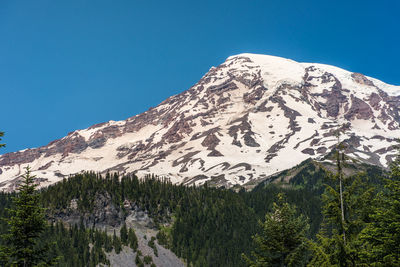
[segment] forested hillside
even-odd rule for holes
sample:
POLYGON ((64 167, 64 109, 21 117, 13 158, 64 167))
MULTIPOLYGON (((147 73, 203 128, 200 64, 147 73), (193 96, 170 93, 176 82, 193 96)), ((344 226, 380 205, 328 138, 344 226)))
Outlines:
MULTIPOLYGON (((173 185, 169 181, 150 176, 140 179, 134 175, 120 177, 116 174, 103 176, 93 173, 79 174, 40 191, 40 201, 47 210, 46 214, 51 226, 45 233, 43 237, 55 242, 49 253, 63 256, 58 265, 65 266, 93 266, 98 263, 109 263, 104 252, 114 249, 118 252, 123 244, 135 248, 136 237, 133 230, 126 229, 129 239, 122 235, 107 236, 104 231, 95 229, 103 228, 112 216, 112 227, 121 227, 129 215, 136 210, 143 210, 151 219, 151 227, 158 231, 157 242, 172 251, 190 265, 197 266, 245 266, 241 253, 249 254, 255 248, 251 237, 260 230, 259 221, 263 221, 266 213, 270 212, 278 194, 283 193, 289 203, 295 205, 297 214, 303 214, 310 222, 310 231, 306 234, 311 240, 315 239, 323 219, 321 195, 327 183, 333 186, 335 182, 329 172, 310 161, 306 161, 301 165, 297 166, 298 170, 292 170, 290 182, 284 182, 284 173, 270 181, 259 185, 249 192, 242 190, 236 192, 230 189, 208 187, 207 185, 197 187, 191 186, 173 185), (105 217, 98 215, 104 208, 115 212, 105 217), (103 199, 101 209, 97 199, 103 199), (80 220, 75 220, 78 213, 80 220), (65 224, 71 222, 75 225, 65 224)), ((373 168, 363 176, 370 187, 376 188, 376 192, 381 191, 382 171, 373 168)), ((11 194, 0 193, 1 217, 7 217, 7 209, 11 204, 11 194)), ((0 229, 3 234, 7 227, 2 221, 0 229)))

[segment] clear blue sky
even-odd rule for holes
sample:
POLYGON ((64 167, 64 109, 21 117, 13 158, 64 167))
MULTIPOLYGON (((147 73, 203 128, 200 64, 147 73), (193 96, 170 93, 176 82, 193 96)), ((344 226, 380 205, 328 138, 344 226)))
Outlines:
POLYGON ((1 0, 0 8, 0 130, 7 132, 3 139, 7 146, 0 153, 41 146, 74 130, 85 128, 93 124, 110 120, 122 120, 155 106, 167 97, 185 90, 198 81, 211 66, 220 64, 230 55, 245 52, 268 54, 290 58, 299 61, 326 63, 375 77, 391 84, 400 85, 400 0, 299 1, 289 0, 197 1, 107 0, 70 0, 66 1, 42 0, 1 0))

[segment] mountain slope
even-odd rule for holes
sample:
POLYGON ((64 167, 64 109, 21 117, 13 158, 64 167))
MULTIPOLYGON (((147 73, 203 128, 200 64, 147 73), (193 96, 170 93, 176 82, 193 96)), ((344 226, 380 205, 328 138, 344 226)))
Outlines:
POLYGON ((360 161, 386 167, 396 154, 395 139, 400 137, 399 123, 400 87, 388 85, 378 80, 328 65, 309 63, 301 63, 278 57, 250 54, 241 54, 229 58, 221 65, 213 68, 196 84, 188 90, 167 99, 156 107, 123 121, 112 121, 91 126, 87 129, 72 132, 65 137, 40 148, 30 149, 0 156, 0 188, 7 190, 13 189, 25 166, 30 165, 34 173, 41 179, 42 185, 53 183, 69 175, 86 170, 101 172, 115 171, 121 173, 135 172, 140 175, 152 173, 170 178, 173 183, 200 184, 211 180, 213 184, 229 186, 246 184, 292 167, 310 157, 318 159, 327 154, 337 142, 334 132, 339 126, 347 131, 341 138, 347 143, 347 153, 360 161))

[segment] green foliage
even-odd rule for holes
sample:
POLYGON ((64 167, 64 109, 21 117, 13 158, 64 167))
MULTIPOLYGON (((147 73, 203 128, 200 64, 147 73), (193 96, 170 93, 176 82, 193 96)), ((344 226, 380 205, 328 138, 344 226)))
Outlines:
POLYGON ((137 250, 138 246, 138 240, 133 228, 129 228, 128 233, 128 241, 130 248, 131 248, 135 251, 137 250))
MULTIPOLYGON (((9 226, 7 222, 7 218, 11 217, 8 211, 13 207, 13 203, 12 199, 15 198, 16 193, 8 193, 0 192, 0 220, 0 234, 3 234, 7 232, 9 228, 9 226)), ((5 241, 4 238, 0 238, 0 247, 4 245, 5 245, 5 241)))
POLYGON ((366 227, 361 231, 360 240, 363 245, 361 255, 362 261, 371 265, 369 266, 400 266, 400 160, 398 157, 391 167, 391 172, 389 178, 385 180, 385 189, 381 192, 379 194, 375 201, 374 209, 372 213, 371 218, 366 227))
POLYGON ((13 206, 8 212, 10 216, 7 220, 9 226, 8 233, 2 235, 5 245, 1 249, 2 253, 1 258, 4 265, 29 266, 40 265, 49 265, 54 263, 54 259, 49 259, 46 254, 48 250, 48 244, 39 243, 41 237, 47 226, 44 213, 44 208, 40 207, 39 197, 36 191, 37 186, 34 181, 35 176, 31 176, 29 167, 27 167, 26 172, 21 183, 18 187, 19 194, 12 198, 13 206))
POLYGON ((171 231, 172 227, 167 227, 161 226, 161 227, 156 236, 157 239, 159 244, 167 248, 169 248, 169 244, 170 244, 172 239, 171 238, 171 231))
POLYGON ((120 230, 120 235, 121 243, 126 246, 128 245, 128 231, 126 225, 126 223, 124 223, 120 230))
POLYGON ((144 255, 143 261, 144 263, 148 265, 148 264, 152 263, 152 257, 148 255, 146 255, 145 257, 144 255))
POLYGON ((322 194, 323 190, 323 178, 328 174, 327 170, 311 159, 309 159, 299 164, 301 165, 296 167, 300 170, 290 179, 290 183, 292 184, 308 190, 309 191, 316 191, 322 194))
MULTIPOLYGON (((111 252, 114 248, 114 241, 118 243, 113 237, 106 234, 106 232, 93 228, 88 229, 82 224, 78 225, 66 226, 60 222, 47 226, 37 240, 37 248, 48 248, 45 254, 45 262, 41 264, 44 266, 54 259, 58 259, 57 266, 96 266, 101 263, 107 265, 109 262, 106 257, 105 252, 111 252)), ((1 207, 13 207, 12 199, 17 194, 0 193, 0 203, 1 207)), ((8 225, 3 222, 5 221, 0 221, 0 225, 1 233, 6 233, 9 229, 8 225)), ((0 215, 4 218, 9 218, 10 216, 5 208, 0 210, 0 215)), ((2 266, 7 265, 7 257, 3 254, 0 265, 2 266)), ((3 248, 7 245, 2 237, 0 243, 3 248)))
MULTIPOLYGON (((96 210, 95 200, 101 196, 107 196, 120 214, 128 215, 122 203, 127 203, 145 211, 152 218, 159 230, 157 237, 158 243, 170 249, 179 257, 185 260, 188 266, 245 266, 240 254, 251 255, 253 248, 252 236, 259 232, 260 237, 263 229, 257 222, 266 218, 266 214, 274 214, 274 196, 280 193, 285 193, 289 208, 295 203, 297 211, 310 219, 310 231, 306 233, 308 238, 313 239, 319 230, 322 219, 321 194, 324 190, 324 224, 319 236, 325 237, 317 242, 310 242, 314 254, 313 261, 329 265, 332 258, 340 256, 340 235, 334 235, 341 230, 334 225, 338 220, 338 198, 335 180, 325 178, 326 174, 318 165, 305 165, 294 177, 290 183, 260 184, 250 192, 211 188, 207 186, 193 187, 172 184, 168 181, 149 176, 140 180, 134 175, 120 177, 116 174, 103 177, 94 173, 83 173, 62 181, 41 191, 40 196, 41 203, 48 208, 49 217, 68 211, 72 199, 78 199, 77 211, 87 219, 96 210)), ((123 224, 125 218, 120 218, 120 236, 109 236, 104 232, 94 229, 87 229, 84 225, 64 227, 53 225, 54 238, 48 238, 50 242, 58 243, 52 250, 53 255, 64 255, 59 266, 95 266, 100 263, 107 264, 105 252, 120 251, 123 245, 127 245, 136 251, 138 247, 138 240, 133 229, 123 224)), ((344 179, 344 196, 346 212, 345 228, 350 242, 344 251, 346 255, 358 257, 362 244, 355 238, 372 219, 374 191, 370 185, 380 181, 378 171, 370 170, 374 174, 373 181, 370 173, 358 178, 344 179)), ((4 207, 10 207, 10 194, 0 194, 0 215, 8 216, 4 207)), ((0 222, 0 230, 3 234, 8 229, 6 224, 0 222)), ((156 248, 154 237, 149 240, 149 246, 156 248)), ((142 255, 138 250, 139 266, 143 265, 142 255)), ((51 230, 45 230, 45 235, 51 230)))
MULTIPOLYGON (((68 208, 72 199, 78 199, 78 211, 82 214, 92 213, 96 197, 100 194, 111 196, 111 202, 123 211, 124 200, 145 210, 160 228, 157 238, 159 243, 170 249, 180 257, 186 260, 188 264, 198 266, 244 266, 241 256, 242 252, 249 254, 252 249, 252 243, 251 236, 255 234, 259 227, 257 221, 264 218, 266 213, 271 210, 273 202, 273 196, 283 191, 287 196, 288 202, 295 203, 301 213, 312 219, 311 223, 312 229, 318 229, 321 218, 319 194, 314 185, 309 188, 297 186, 261 185, 251 192, 241 191, 237 193, 231 190, 211 188, 207 186, 197 187, 190 187, 179 185, 174 185, 165 180, 160 180, 150 176, 140 180, 134 175, 119 177, 115 175, 103 177, 93 173, 83 173, 75 176, 49 187, 41 193, 42 202, 49 208, 49 212, 62 211, 68 208)), ((128 229, 128 243, 131 248, 137 250, 137 238, 133 230, 128 229)))
POLYGON ((285 202, 283 194, 278 194, 278 201, 274 203, 272 212, 266 214, 264 223, 259 222, 263 230, 252 237, 256 247, 252 252, 250 257, 243 255, 243 257, 249 266, 305 266, 308 256, 308 241, 305 235, 309 229, 308 220, 302 215, 299 216, 294 207, 285 202))
MULTIPOLYGON (((1 137, 5 136, 4 135, 4 132, 0 132, 0 140, 1 142, 1 137)), ((0 148, 5 146, 5 144, 1 144, 0 142, 0 148)))
POLYGON ((242 251, 249 251, 251 244, 250 236, 255 232, 257 224, 257 220, 254 213, 246 204, 244 200, 240 195, 229 190, 210 188, 206 187, 202 188, 187 188, 188 194, 183 195, 175 212, 176 218, 171 230, 172 241, 169 245, 178 257, 185 259, 188 264, 199 265, 206 263, 209 266, 239 266, 242 264, 240 256, 242 251))
POLYGON ((314 183, 310 180, 307 187, 297 183, 292 185, 292 181, 288 184, 261 184, 248 193, 242 193, 248 206, 250 206, 255 212, 257 218, 263 220, 267 212, 271 211, 274 201, 274 197, 280 193, 282 193, 286 196, 288 203, 294 203, 299 212, 308 218, 310 218, 310 225, 309 238, 314 238, 319 229, 322 220, 321 201, 321 190, 318 184, 322 183, 318 179, 324 180, 326 176, 318 176, 322 174, 318 172, 314 172, 315 177, 313 176, 311 180, 314 180, 314 183))
POLYGON ((148 242, 149 248, 150 246, 153 250, 155 256, 158 257, 158 251, 156 246, 155 243, 156 238, 155 237, 151 237, 151 240, 148 242))
POLYGON ((57 224, 49 226, 51 230, 46 232, 46 239, 53 241, 55 245, 53 253, 57 255, 63 255, 57 266, 96 266, 100 263, 105 264, 109 264, 104 251, 107 243, 111 243, 111 238, 105 232, 95 229, 86 229, 83 225, 79 226, 75 225, 67 228, 60 222, 55 223, 57 224))
POLYGON ((343 180, 343 193, 344 221, 342 217, 340 195, 339 185, 337 182, 337 176, 328 177, 325 187, 325 191, 322 196, 323 206, 323 213, 324 219, 317 237, 318 242, 313 244, 313 258, 308 266, 354 266, 361 263, 360 256, 360 252, 363 245, 358 238, 361 232, 365 227, 367 222, 371 221, 371 215, 373 208, 373 200, 376 194, 377 189, 371 185, 368 176, 365 174, 361 173, 354 176, 348 177, 343 180))
POLYGON ((121 239, 116 236, 116 233, 114 229, 113 238, 113 246, 115 250, 115 251, 118 255, 121 251, 122 249, 122 246, 121 239))
POLYGON ((139 253, 137 253, 135 258, 135 262, 137 266, 140 266, 142 264, 143 266, 143 263, 141 259, 140 258, 139 253))
MULTIPOLYGON (((94 210, 94 200, 98 194, 108 194, 114 204, 122 209, 122 203, 126 200, 146 211, 158 225, 173 223, 169 231, 169 237, 165 240, 168 247, 180 257, 193 264, 199 262, 224 266, 239 266, 243 264, 239 255, 244 251, 249 251, 251 246, 251 235, 255 233, 257 225, 257 219, 251 207, 247 205, 245 197, 230 190, 201 187, 189 187, 178 185, 173 185, 169 182, 150 177, 140 180, 134 175, 121 177, 108 175, 104 178, 93 173, 86 173, 77 175, 52 186, 42 192, 41 196, 44 204, 49 207, 50 212, 67 209, 72 199, 78 199, 78 209, 82 214, 89 213, 94 210)), ((137 249, 137 238, 132 231, 130 239, 128 231, 129 244, 133 249, 137 249)))

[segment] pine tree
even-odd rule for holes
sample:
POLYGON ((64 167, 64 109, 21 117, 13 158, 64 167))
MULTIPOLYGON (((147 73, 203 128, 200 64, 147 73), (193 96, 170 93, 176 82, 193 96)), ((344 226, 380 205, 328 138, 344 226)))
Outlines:
POLYGON ((127 245, 128 243, 128 232, 127 228, 126 223, 124 223, 120 230, 120 235, 121 241, 123 245, 127 245))
POLYGON ((137 253, 135 259, 136 266, 137 264, 138 266, 142 264, 143 264, 142 261, 139 256, 139 253, 137 253))
POLYGON ((121 252, 122 248, 121 240, 116 235, 115 229, 114 228, 113 239, 113 246, 114 248, 116 253, 119 254, 121 252))
POLYGON ((398 157, 391 166, 390 178, 385 180, 385 190, 380 193, 376 199, 375 208, 373 212, 371 221, 361 233, 360 238, 364 248, 361 253, 361 258, 367 263, 372 266, 400 266, 400 157, 398 157))
POLYGON ((272 212, 266 214, 264 223, 260 223, 262 228, 262 232, 253 236, 253 240, 257 248, 251 253, 251 258, 243 254, 243 257, 249 266, 303 266, 306 264, 308 253, 308 241, 306 236, 309 226, 306 218, 302 215, 298 216, 294 207, 285 202, 283 194, 278 194, 278 201, 274 203, 272 212))
POLYGON ((343 177, 344 179, 343 170, 343 166, 342 166, 345 160, 345 156, 343 152, 341 151, 343 148, 342 144, 340 144, 340 133, 341 132, 337 131, 337 139, 338 139, 336 152, 337 170, 337 176, 339 183, 339 197, 340 201, 341 221, 340 225, 342 232, 342 236, 344 245, 346 244, 346 240, 345 221, 344 201, 343 199, 343 177))
POLYGON ((137 250, 138 246, 138 240, 133 228, 129 228, 128 235, 129 246, 135 251, 137 250))
MULTIPOLYGON (((360 251, 363 246, 359 241, 359 236, 361 232, 365 227, 367 222, 371 220, 371 207, 375 194, 375 188, 368 183, 368 177, 363 173, 342 179, 342 183, 340 183, 340 176, 338 171, 338 174, 329 176, 325 187, 325 191, 322 195, 323 208, 322 212, 324 217, 317 238, 318 242, 312 244, 313 256, 308 266, 355 266, 360 263, 360 251)), ((344 160, 344 157, 340 157, 340 161, 344 160)), ((338 163, 339 166, 344 163, 338 163)))
MULTIPOLYGON (((4 132, 0 132, 0 140, 1 142, 1 137, 5 136, 4 135, 4 132)), ((5 146, 5 144, 0 144, 0 148, 5 146)))
POLYGON ((146 265, 150 265, 148 264, 152 263, 152 257, 148 255, 146 255, 147 256, 144 256, 143 261, 146 265))
POLYGON ((36 189, 37 186, 34 181, 34 177, 30 173, 30 168, 26 167, 26 172, 21 183, 18 187, 18 192, 17 196, 13 198, 14 207, 8 210, 11 216, 7 221, 10 228, 7 234, 2 235, 7 247, 2 247, 3 259, 6 259, 5 265, 20 266, 34 266, 40 264, 44 266, 54 263, 55 259, 48 258, 46 254, 49 246, 39 239, 47 226, 44 213, 44 208, 40 207, 39 198, 36 189))

